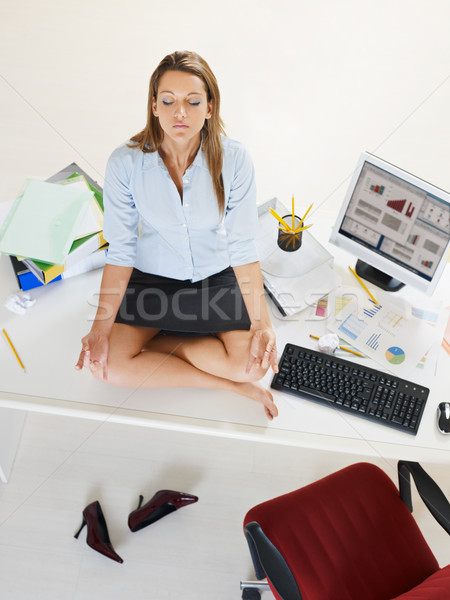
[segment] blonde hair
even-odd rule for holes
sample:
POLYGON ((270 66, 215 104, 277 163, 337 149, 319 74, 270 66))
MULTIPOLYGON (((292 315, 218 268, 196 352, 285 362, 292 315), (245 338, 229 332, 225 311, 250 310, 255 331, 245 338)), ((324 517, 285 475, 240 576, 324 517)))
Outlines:
POLYGON ((223 161, 223 152, 221 134, 225 134, 224 125, 220 115, 220 94, 217 81, 212 71, 206 61, 196 53, 191 51, 175 51, 162 59, 150 78, 147 113, 147 125, 142 131, 130 138, 142 152, 153 152, 159 149, 163 141, 164 133, 157 117, 153 115, 152 104, 153 98, 156 98, 161 77, 167 71, 181 71, 194 74, 201 79, 205 86, 208 101, 212 101, 212 113, 210 118, 206 119, 201 132, 202 136, 202 148, 205 155, 218 203, 220 214, 223 215, 225 206, 224 188, 222 175, 223 161))

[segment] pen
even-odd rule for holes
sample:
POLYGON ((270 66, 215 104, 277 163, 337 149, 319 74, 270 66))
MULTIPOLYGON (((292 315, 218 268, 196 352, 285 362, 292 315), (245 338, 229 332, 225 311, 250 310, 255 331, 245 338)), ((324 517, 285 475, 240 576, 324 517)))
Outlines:
MULTIPOLYGON (((339 345, 338 347, 343 350, 353 354, 357 356, 364 357, 364 355, 357 352, 348 348, 344 347, 339 345)), ((319 340, 319 337, 310 334, 310 337, 314 339, 319 340)))
POLYGON ((378 303, 374 297, 368 289, 362 280, 354 270, 352 267, 348 266, 349 269, 361 285, 368 294, 372 301, 376 304, 378 304, 378 303))
POLYGON ((3 333, 11 348, 16 358, 19 363, 21 368, 25 371, 25 368, 17 352, 8 335, 4 328, 3 330, 2 328, 3 333))

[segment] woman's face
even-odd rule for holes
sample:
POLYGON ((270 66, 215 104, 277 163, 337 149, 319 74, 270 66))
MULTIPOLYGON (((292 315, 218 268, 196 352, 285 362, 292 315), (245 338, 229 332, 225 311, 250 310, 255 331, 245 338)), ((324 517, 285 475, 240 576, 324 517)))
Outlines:
POLYGON ((160 80, 157 95, 152 102, 153 114, 159 118, 159 122, 164 134, 177 143, 189 141, 198 136, 203 127, 205 119, 210 118, 212 113, 212 101, 208 102, 206 90, 204 84, 200 78, 190 73, 177 71, 166 71, 160 80))

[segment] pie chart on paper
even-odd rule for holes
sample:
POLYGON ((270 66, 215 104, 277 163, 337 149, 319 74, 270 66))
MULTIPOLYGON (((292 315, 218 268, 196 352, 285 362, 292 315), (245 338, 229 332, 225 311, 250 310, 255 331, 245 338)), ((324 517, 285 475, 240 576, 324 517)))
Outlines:
POLYGON ((394 346, 387 349, 385 355, 388 362, 392 364, 401 364, 405 359, 405 353, 403 349, 399 347, 395 346, 394 346))

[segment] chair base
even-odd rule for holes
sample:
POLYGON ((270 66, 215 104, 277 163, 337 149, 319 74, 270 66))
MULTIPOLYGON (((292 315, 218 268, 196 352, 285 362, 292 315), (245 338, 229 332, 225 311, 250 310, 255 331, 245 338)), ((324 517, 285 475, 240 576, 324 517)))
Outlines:
POLYGON ((242 600, 260 600, 261 596, 261 592, 257 589, 255 588, 244 588, 242 592, 242 597, 241 595, 242 600))
POLYGON ((261 592, 266 591, 271 589, 266 579, 263 579, 259 581, 240 581, 240 588, 242 591, 242 600, 260 600, 261 596, 261 592))

